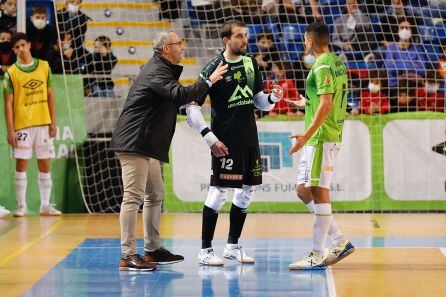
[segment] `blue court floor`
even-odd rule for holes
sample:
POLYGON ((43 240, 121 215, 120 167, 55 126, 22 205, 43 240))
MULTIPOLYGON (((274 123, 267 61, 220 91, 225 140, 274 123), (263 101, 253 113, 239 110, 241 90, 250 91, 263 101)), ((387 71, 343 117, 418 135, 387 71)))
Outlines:
MULTIPOLYGON (((157 271, 141 273, 117 271, 120 257, 120 246, 119 239, 87 239, 47 273, 44 277, 23 296, 221 296, 337 296, 331 269, 320 271, 288 271, 288 264, 306 255, 311 245, 311 238, 253 238, 240 241, 248 252, 256 258, 256 265, 243 265, 227 260, 224 268, 199 266, 196 259, 200 240, 186 239, 168 239, 163 241, 166 248, 185 256, 185 261, 172 265, 158 266, 157 271)), ((446 238, 438 237, 378 237, 374 238, 352 238, 351 240, 356 247, 384 247, 388 248, 407 247, 446 247, 446 238)), ((214 240, 214 248, 217 254, 221 255, 224 244, 224 240, 214 240)), ((142 241, 138 240, 138 246, 142 247, 142 241)))

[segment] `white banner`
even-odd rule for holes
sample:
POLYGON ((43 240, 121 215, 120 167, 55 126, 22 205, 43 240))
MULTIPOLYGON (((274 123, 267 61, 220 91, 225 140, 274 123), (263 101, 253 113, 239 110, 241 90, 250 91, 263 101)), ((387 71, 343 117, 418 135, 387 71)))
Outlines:
MULTIPOLYGON (((295 122, 257 122, 260 147, 264 171, 263 176, 263 184, 257 187, 254 201, 288 202, 297 201, 295 189, 300 152, 289 157, 287 152, 291 149, 292 143, 288 136, 304 132, 304 125, 303 121, 295 122)), ((331 197, 333 201, 356 201, 365 199, 372 193, 371 172, 371 155, 370 134, 367 126, 360 121, 346 121, 344 132, 344 140, 337 158, 331 190, 331 197)), ((208 192, 211 170, 211 155, 209 149, 200 135, 188 127, 186 122, 179 122, 177 127, 172 146, 173 188, 177 197, 184 201, 204 201, 208 192)))
POLYGON ((445 153, 446 131, 446 120, 396 120, 388 123, 383 130, 384 163, 385 189, 387 193, 392 199, 401 200, 446 200, 446 157, 445 153))

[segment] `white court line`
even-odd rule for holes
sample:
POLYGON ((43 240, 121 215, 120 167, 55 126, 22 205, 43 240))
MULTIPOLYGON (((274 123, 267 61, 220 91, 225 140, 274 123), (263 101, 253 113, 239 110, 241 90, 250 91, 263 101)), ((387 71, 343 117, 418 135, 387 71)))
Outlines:
POLYGON ((336 289, 333 275, 332 270, 329 266, 325 271, 326 271, 326 275, 328 292, 328 296, 331 297, 337 297, 336 289))
POLYGON ((439 248, 439 249, 443 254, 446 258, 446 248, 439 248))

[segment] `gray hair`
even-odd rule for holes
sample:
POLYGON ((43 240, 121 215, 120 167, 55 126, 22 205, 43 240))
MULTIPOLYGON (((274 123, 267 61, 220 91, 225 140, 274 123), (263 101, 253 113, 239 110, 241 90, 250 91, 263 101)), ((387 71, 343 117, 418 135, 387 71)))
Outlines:
POLYGON ((168 34, 173 31, 171 31, 169 32, 163 31, 158 33, 153 41, 153 48, 155 52, 161 53, 164 44, 168 43, 168 34))

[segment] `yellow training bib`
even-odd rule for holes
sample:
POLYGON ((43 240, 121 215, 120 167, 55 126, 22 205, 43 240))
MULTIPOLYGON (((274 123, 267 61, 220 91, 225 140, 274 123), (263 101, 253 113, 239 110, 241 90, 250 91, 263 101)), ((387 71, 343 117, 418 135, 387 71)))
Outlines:
POLYGON ((7 70, 12 84, 14 100, 13 116, 14 120, 14 130, 16 131, 25 128, 36 126, 49 125, 52 121, 50 115, 48 104, 48 95, 47 91, 49 75, 49 66, 47 61, 37 60, 37 67, 33 71, 27 72, 23 70, 18 66, 14 64, 7 70))

